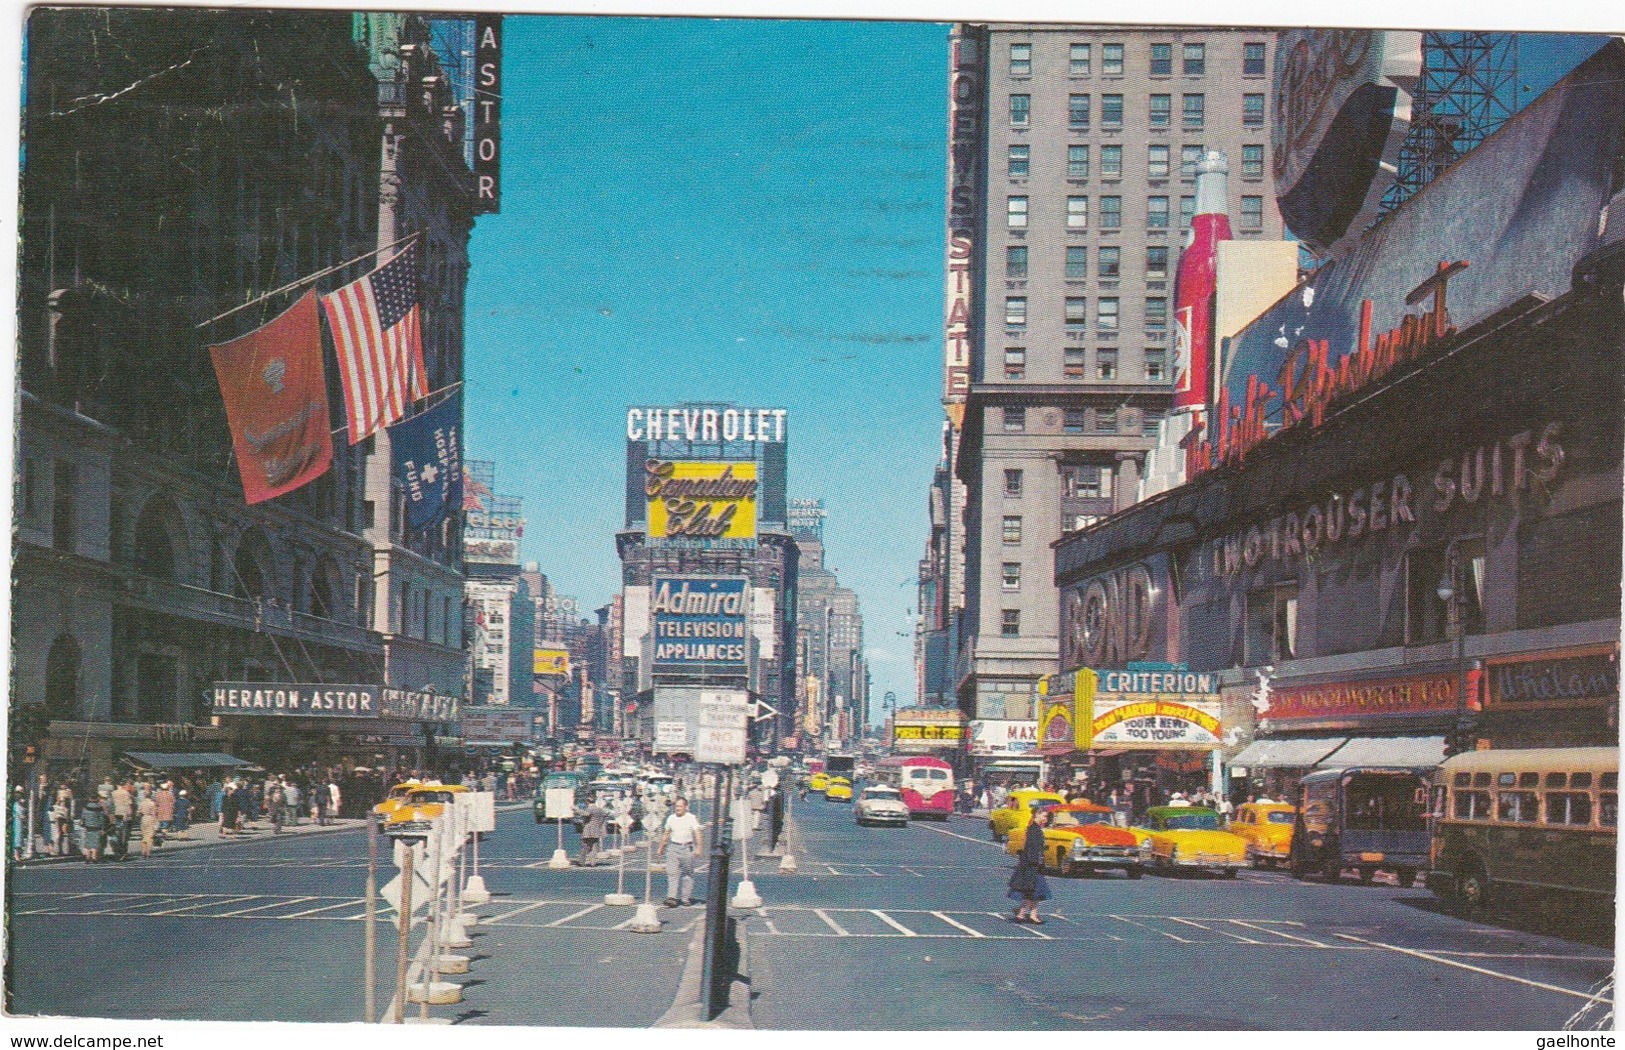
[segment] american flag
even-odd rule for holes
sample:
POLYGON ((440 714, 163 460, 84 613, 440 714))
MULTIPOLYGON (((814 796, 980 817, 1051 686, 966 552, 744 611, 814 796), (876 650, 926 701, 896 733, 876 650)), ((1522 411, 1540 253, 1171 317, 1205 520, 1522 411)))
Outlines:
POLYGON ((415 245, 401 252, 391 262, 321 299, 334 337, 347 406, 351 445, 405 416, 411 399, 427 397, 427 380, 422 348, 415 245))

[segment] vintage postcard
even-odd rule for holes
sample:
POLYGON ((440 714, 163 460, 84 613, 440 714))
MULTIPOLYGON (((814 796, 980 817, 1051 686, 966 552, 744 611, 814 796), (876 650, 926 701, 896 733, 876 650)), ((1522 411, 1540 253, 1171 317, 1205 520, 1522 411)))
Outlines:
POLYGON ((1475 1033, 1537 1048, 1612 1046, 1614 996, 1625 378, 1625 36, 1513 26, 1378 28, 1186 23, 789 19, 90 5, 32 7, 23 24, 5 899, 5 1026, 53 1047, 272 1038, 260 1022, 325 1024, 317 1039, 474 1045, 470 1028, 681 1029, 677 1041, 903 1031, 965 1043, 990 1030, 1293 1042, 1301 1032, 1475 1033))

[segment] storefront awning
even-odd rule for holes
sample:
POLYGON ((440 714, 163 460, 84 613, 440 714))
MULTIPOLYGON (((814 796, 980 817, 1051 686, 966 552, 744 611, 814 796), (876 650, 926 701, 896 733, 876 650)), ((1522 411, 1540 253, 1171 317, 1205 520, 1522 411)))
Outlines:
POLYGON ((1347 738, 1289 739, 1256 739, 1239 753, 1228 760, 1228 765, 1252 768, 1310 768, 1347 742, 1347 738))
POLYGON ((233 768, 251 765, 248 761, 221 753, 124 752, 125 757, 138 765, 155 770, 217 768, 233 768))
POLYGON ((1445 738, 1441 736, 1424 737, 1370 738, 1352 738, 1343 746, 1317 763, 1319 768, 1347 768, 1361 766, 1396 766, 1418 768, 1432 768, 1443 762, 1445 738))

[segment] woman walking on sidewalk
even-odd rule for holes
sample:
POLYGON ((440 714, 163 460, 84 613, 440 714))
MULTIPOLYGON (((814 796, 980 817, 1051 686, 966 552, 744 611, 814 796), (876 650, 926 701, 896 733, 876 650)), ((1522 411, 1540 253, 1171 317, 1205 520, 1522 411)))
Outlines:
POLYGON ((1050 822, 1050 810, 1034 806, 1016 868, 1009 881, 1009 897, 1020 902, 1015 912, 1014 921, 1040 925, 1043 921, 1038 914, 1039 903, 1049 898, 1043 867, 1045 848, 1044 830, 1050 822))
POLYGON ((144 860, 151 857, 159 825, 158 810, 155 798, 150 794, 139 801, 138 808, 140 823, 140 855, 144 860))

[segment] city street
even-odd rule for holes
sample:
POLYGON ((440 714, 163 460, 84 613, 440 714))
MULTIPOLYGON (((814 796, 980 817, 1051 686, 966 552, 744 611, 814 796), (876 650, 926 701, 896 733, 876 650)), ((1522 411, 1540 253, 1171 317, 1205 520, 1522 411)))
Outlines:
MULTIPOLYGON (((858 828, 848 807, 813 796, 795 805, 797 875, 781 875, 765 857, 751 873, 765 906, 744 914, 754 1025, 761 1028, 1192 1029, 1306 1028, 1475 1029, 1560 1025, 1581 1009, 1614 966, 1610 949, 1451 917, 1424 889, 1297 882, 1277 872, 1245 872, 1238 878, 1052 879, 1043 928, 1010 924, 1003 886, 1012 860, 988 840, 984 820, 963 818, 896 828, 858 828)), ((365 836, 346 832, 178 850, 148 863, 43 866, 13 873, 13 948, 35 964, 14 973, 14 1012, 118 1017, 346 1021, 359 1019, 365 836)), ((617 882, 615 867, 547 869, 557 833, 519 806, 504 811, 482 850, 482 871, 496 898, 482 909, 462 1004, 435 1011, 460 1023, 638 1027, 651 1025, 671 1006, 701 908, 660 909, 666 928, 656 937, 630 933, 631 910, 601 903, 617 882)), ((392 996, 394 936, 380 926, 379 1006, 392 996)), ((642 896, 642 851, 627 866, 627 889, 642 896)), ((664 872, 655 871, 654 898, 664 897, 664 872)))

